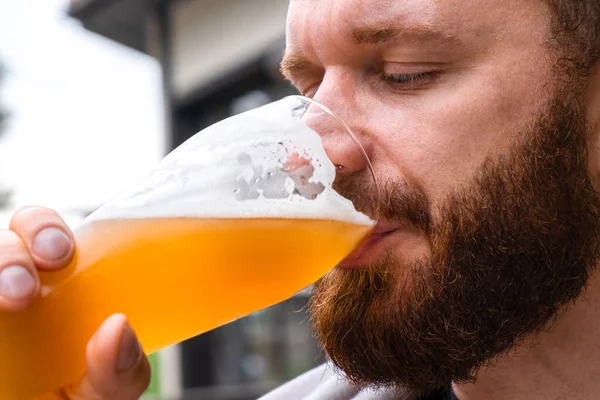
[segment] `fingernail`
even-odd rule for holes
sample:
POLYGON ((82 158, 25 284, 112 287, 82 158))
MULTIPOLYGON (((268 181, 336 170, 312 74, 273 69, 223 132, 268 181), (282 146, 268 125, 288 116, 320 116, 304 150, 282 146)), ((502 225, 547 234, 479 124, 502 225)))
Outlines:
POLYGON ((117 372, 123 372, 132 368, 138 361, 141 358, 142 352, 141 346, 132 328, 127 323, 121 335, 117 365, 117 372))
POLYGON ((38 233, 33 242, 33 250, 38 256, 47 260, 58 260, 67 256, 71 250, 72 246, 72 241, 63 231, 57 228, 51 227, 42 230, 38 233))
POLYGON ((36 282, 32 275, 22 266, 10 266, 3 269, 0 273, 0 295, 7 298, 16 300, 24 298, 30 295, 35 290, 36 282))

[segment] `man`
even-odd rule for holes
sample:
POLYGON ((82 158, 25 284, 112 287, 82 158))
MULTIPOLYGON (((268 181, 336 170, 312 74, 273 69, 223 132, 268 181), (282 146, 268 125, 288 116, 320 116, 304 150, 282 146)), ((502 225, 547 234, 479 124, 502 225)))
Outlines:
MULTIPOLYGON (((600 82, 598 58, 600 51, 600 1, 591 0, 291 0, 286 55, 282 65, 284 73, 301 92, 331 107, 357 133, 371 160, 380 184, 380 221, 375 233, 365 244, 316 285, 310 308, 315 329, 332 363, 308 373, 268 395, 265 399, 446 399, 475 400, 526 399, 597 399, 600 392, 600 347, 596 345, 600 330, 600 195, 600 82)), ((9 230, 0 233, 0 307, 17 313, 35 299, 39 285, 36 271, 62 268, 73 253, 73 237, 57 214, 42 208, 26 208, 15 213, 9 230)), ((148 382, 148 365, 124 316, 114 316, 104 323, 87 348, 87 376, 54 396, 71 399, 130 399, 138 397, 148 382)), ((338 162, 345 173, 337 188, 365 210, 373 205, 372 191, 360 158, 338 150, 338 162)))

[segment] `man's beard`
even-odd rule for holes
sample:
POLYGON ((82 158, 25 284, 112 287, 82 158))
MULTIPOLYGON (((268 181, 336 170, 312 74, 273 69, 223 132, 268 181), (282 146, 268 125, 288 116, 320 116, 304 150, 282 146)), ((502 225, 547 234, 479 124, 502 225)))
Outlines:
MULTIPOLYGON (((388 386, 425 392, 456 382, 472 381, 477 371, 531 335, 543 330, 564 306, 574 301, 582 292, 599 256, 600 204, 589 175, 586 152, 587 131, 579 102, 564 103, 558 94, 522 136, 523 140, 506 155, 488 159, 470 184, 453 192, 434 213, 430 211, 426 197, 414 187, 392 182, 380 189, 385 219, 408 221, 425 233, 430 246, 431 256, 419 261, 402 261, 389 254, 377 263, 362 269, 335 269, 316 284, 309 308, 316 333, 328 356, 351 382, 361 385, 388 386)), ((339 183, 338 190, 366 208, 369 192, 361 184, 362 179, 350 179, 339 183)))

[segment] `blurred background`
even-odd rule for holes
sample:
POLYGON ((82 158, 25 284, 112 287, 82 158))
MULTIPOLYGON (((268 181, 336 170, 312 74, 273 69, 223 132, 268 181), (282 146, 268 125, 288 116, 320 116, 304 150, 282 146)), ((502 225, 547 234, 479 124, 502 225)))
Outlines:
MULTIPOLYGON (((0 0, 0 222, 6 227, 13 210, 23 205, 38 204, 58 209, 73 226, 190 136, 217 121, 296 92, 282 78, 277 69, 284 47, 285 20, 289 0, 0 0)), ((152 355, 153 379, 146 397, 161 399, 253 399, 323 361, 323 356, 310 330, 304 308, 308 296, 302 293, 286 302, 152 355)))

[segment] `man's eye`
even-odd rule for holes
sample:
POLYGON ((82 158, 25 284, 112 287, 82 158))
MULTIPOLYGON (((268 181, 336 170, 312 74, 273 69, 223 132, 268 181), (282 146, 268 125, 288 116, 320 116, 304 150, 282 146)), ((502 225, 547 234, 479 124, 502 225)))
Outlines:
POLYGON ((425 72, 416 74, 396 74, 382 73, 381 79, 385 82, 392 83, 396 87, 400 89, 408 90, 412 89, 416 89, 435 80, 438 76, 438 72, 434 71, 425 72))

